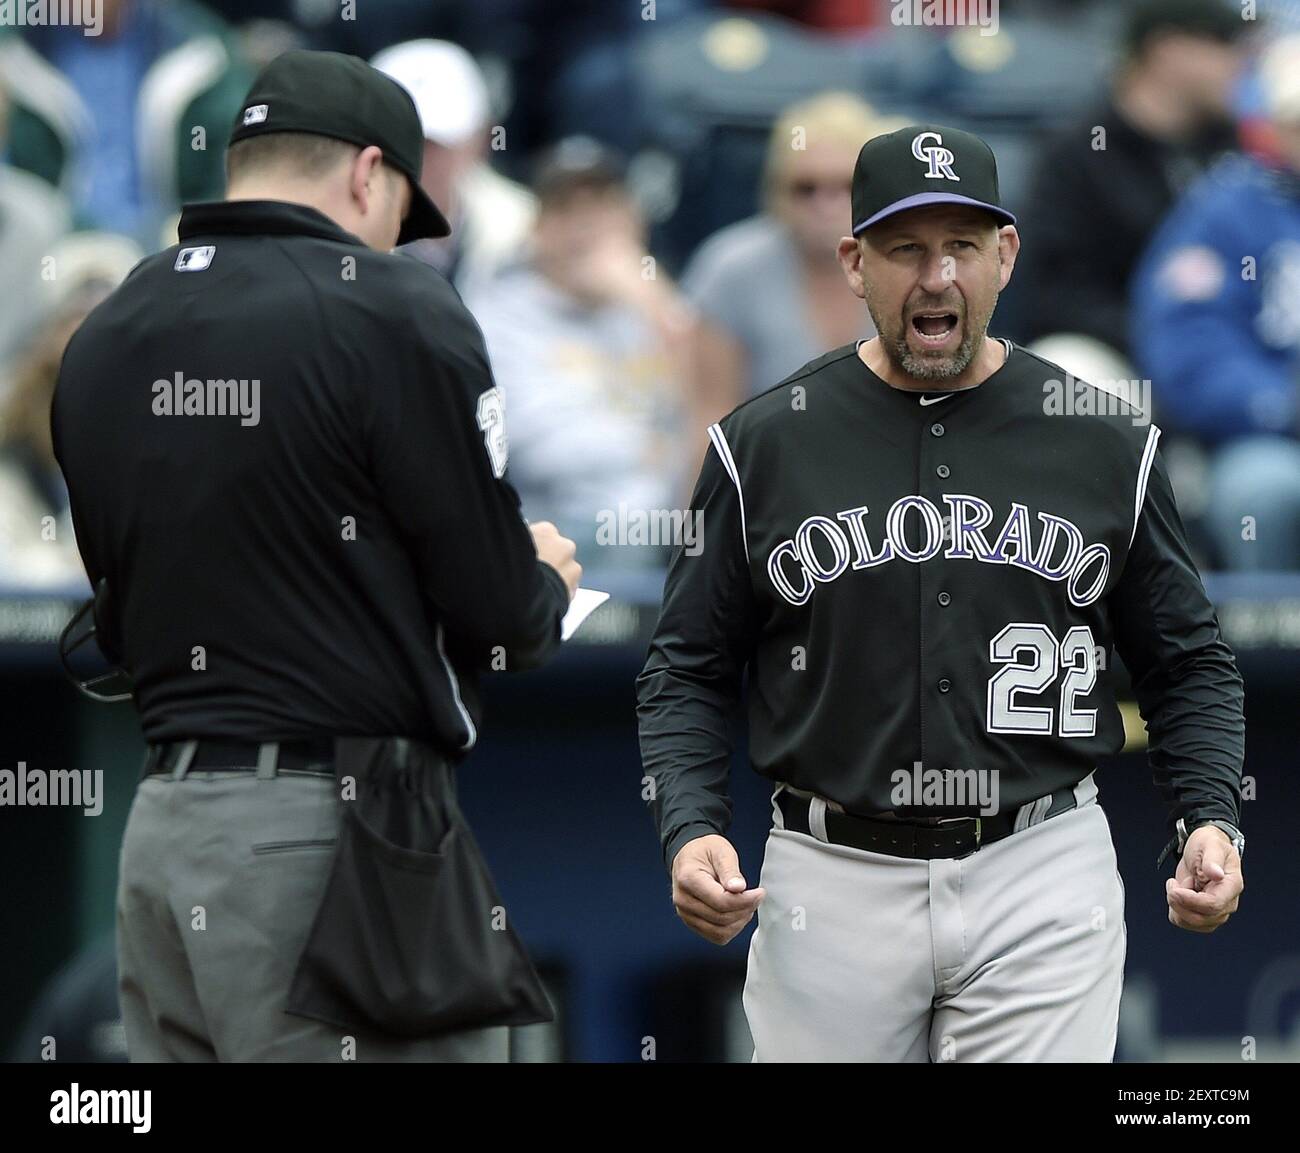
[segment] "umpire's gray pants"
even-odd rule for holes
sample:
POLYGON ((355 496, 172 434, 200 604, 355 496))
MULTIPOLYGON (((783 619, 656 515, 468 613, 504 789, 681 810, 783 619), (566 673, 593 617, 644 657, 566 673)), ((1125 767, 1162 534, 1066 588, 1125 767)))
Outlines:
POLYGON ((340 822, 340 803, 334 778, 286 771, 265 779, 249 773, 198 770, 178 780, 158 774, 143 779, 134 798, 122 846, 117 905, 119 985, 129 1058, 133 1061, 504 1061, 509 1057, 507 1028, 468 1031, 413 1041, 332 1026, 283 1012, 291 980, 327 881, 340 822))
POLYGON ((1114 1053, 1125 956, 1124 893, 1106 817, 1094 799, 1088 803, 1012 834, 962 859, 912 860, 833 845, 779 826, 769 834, 760 883, 767 891, 751 943, 743 1001, 758 1061, 902 1062, 907 1061, 1111 1061, 1114 1053))

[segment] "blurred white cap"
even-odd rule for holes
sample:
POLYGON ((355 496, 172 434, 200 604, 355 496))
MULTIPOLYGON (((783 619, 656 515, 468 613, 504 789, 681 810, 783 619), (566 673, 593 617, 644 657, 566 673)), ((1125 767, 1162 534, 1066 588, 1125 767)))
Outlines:
POLYGON ((456 147, 488 125, 490 114, 488 89, 482 73, 472 56, 464 49, 450 41, 423 39, 400 43, 381 50, 371 61, 372 65, 398 82, 412 95, 426 139, 447 147, 456 147))
POLYGON ((1281 37, 1273 43, 1261 54, 1258 72, 1260 86, 1269 118, 1275 121, 1300 121, 1300 33, 1281 37))
POLYGON ((1117 351, 1109 345, 1093 337, 1080 333, 1061 332, 1040 337, 1027 346, 1029 351, 1063 368, 1077 380, 1086 382, 1107 391, 1114 391, 1113 382, 1131 380, 1134 374, 1132 365, 1117 351))
POLYGON ((114 290, 145 255, 141 247, 128 237, 108 232, 83 231, 66 234, 54 246, 51 252, 50 275, 42 277, 47 307, 52 310, 71 305, 75 298, 79 306, 88 308, 114 290))

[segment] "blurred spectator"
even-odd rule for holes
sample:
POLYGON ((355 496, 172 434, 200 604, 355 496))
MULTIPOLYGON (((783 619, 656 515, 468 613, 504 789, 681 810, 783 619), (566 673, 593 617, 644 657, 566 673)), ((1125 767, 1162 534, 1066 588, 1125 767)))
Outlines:
POLYGON ((453 231, 448 238, 418 240, 404 249, 441 271, 465 296, 492 278, 506 262, 518 258, 532 230, 537 206, 530 192, 495 172, 488 163, 491 123, 488 89, 476 63, 464 49, 447 41, 419 40, 389 47, 373 57, 374 66, 394 78, 410 92, 419 112, 425 137, 421 184, 446 217, 453 231))
MULTIPOLYGON (((496 29, 499 38, 512 40, 520 12, 538 0, 355 0, 350 18, 340 0, 289 0, 294 23, 305 33, 312 47, 335 50, 368 58, 390 45, 419 38, 435 37, 467 44, 467 34, 481 25, 496 29)), ((218 0, 223 7, 253 9, 263 0, 218 0)))
POLYGON ((22 357, 15 363, 0 413, 0 579, 29 586, 75 581, 83 572, 75 542, 65 486, 53 452, 50 425, 51 400, 65 346, 87 314, 117 286, 144 254, 128 237, 99 233, 75 233, 61 239, 50 252, 49 276, 37 281, 45 316, 22 357))
POLYGON ((859 34, 890 25, 890 9, 895 0, 725 0, 725 7, 743 10, 769 12, 817 29, 838 34, 859 34))
MULTIPOLYGON (((1243 150, 1262 159, 1271 166, 1286 166, 1277 139, 1277 135, 1262 86, 1258 68, 1248 69, 1242 76, 1236 94, 1236 105, 1239 137, 1243 150)), ((1258 19, 1262 20, 1270 36, 1278 39, 1300 34, 1300 4, 1293 0, 1260 0, 1258 19)))
POLYGON ((563 140, 541 164, 535 184, 539 205, 531 260, 505 273, 467 301, 482 326, 495 377, 504 395, 509 448, 509 477, 520 493, 526 517, 550 520, 588 552, 591 566, 640 566, 662 562, 664 550, 643 546, 633 522, 679 505, 685 467, 680 436, 680 369, 687 318, 684 303, 645 252, 643 222, 625 188, 621 161, 588 137, 563 140))
POLYGON ((260 20, 273 20, 305 27, 339 17, 340 9, 334 0, 206 0, 206 5, 233 26, 260 20))
POLYGON ((187 0, 100 0, 103 33, 89 36, 77 25, 27 27, 0 39, 0 63, 14 103, 10 142, 10 161, 60 186, 71 198, 79 225, 128 234, 152 249, 161 224, 179 202, 218 198, 224 185, 224 143, 251 79, 232 47, 227 27, 200 5, 187 0))
POLYGON ((690 389, 693 428, 698 434, 741 401, 771 387, 812 358, 855 339, 875 335, 868 315, 847 287, 835 247, 851 227, 850 189, 857 152, 868 139, 905 123, 881 118, 864 101, 848 93, 828 93, 787 108, 772 128, 763 179, 764 213, 723 229, 703 244, 683 275, 683 288, 700 316, 691 338, 690 389))
POLYGON ((568 0, 560 5, 551 0, 529 0, 529 33, 537 39, 527 57, 515 62, 514 81, 518 91, 530 97, 517 103, 517 120, 544 140, 587 134, 630 156, 642 146, 646 133, 644 92, 634 67, 637 54, 650 39, 663 33, 676 22, 715 5, 715 0, 656 0, 652 7, 641 0, 615 4, 607 0, 568 0))
POLYGON ((1030 14, 1046 18, 1056 17, 1068 8, 1071 16, 1077 16, 1079 10, 1102 5, 1114 0, 724 0, 723 6, 748 11, 760 10, 779 15, 813 28, 836 34, 852 35, 889 30, 901 26, 935 36, 945 36, 954 26, 976 26, 995 6, 999 16, 1030 14))
POLYGON ((1232 147, 1231 107, 1234 81, 1243 57, 1240 35, 1250 26, 1227 0, 1138 0, 1128 15, 1121 58, 1104 103, 1048 143, 1039 159, 1021 223, 1026 241, 1021 271, 1026 330, 1030 337, 1061 331, 1090 335, 1127 354, 1127 307, 1129 283, 1137 257, 1181 191, 1220 153, 1232 147))
MULTIPOLYGON (((65 200, 51 185, 31 173, 0 163, 0 264, 9 286, 0 315, 0 365, 7 364, 21 348, 36 321, 41 298, 35 287, 40 280, 42 258, 48 254, 55 239, 69 228, 69 211, 65 200)), ((0 155, 4 154, 9 104, 5 89, 0 85, 0 155)))
POLYGON ((250 71, 255 74, 259 72, 274 59, 286 51, 311 47, 307 37, 294 25, 274 19, 259 19, 240 24, 234 31, 235 38, 239 53, 250 71))
POLYGON ((1223 565, 1232 569, 1285 570, 1300 568, 1300 450, 1297 396, 1300 389, 1300 35, 1278 40, 1261 59, 1259 77, 1280 160, 1276 168, 1247 157, 1227 158, 1191 190, 1158 233, 1134 280, 1133 339, 1140 367, 1153 381, 1162 418, 1173 428, 1187 431, 1212 450, 1208 481, 1208 524, 1223 565))

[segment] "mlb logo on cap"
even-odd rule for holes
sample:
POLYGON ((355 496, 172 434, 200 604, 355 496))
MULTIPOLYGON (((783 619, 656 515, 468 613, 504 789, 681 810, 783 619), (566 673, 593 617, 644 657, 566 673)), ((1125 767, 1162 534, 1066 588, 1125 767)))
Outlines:
POLYGON ((245 109, 242 122, 245 126, 264 122, 267 118, 268 108, 268 104, 257 104, 249 107, 245 109))

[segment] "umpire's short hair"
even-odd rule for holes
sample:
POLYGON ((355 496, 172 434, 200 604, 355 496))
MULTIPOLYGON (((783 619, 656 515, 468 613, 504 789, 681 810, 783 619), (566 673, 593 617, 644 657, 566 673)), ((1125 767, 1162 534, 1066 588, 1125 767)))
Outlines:
POLYGON ((300 176, 311 178, 323 176, 347 157, 354 156, 361 151, 357 145, 330 137, 300 132, 278 132, 255 135, 236 142, 228 147, 226 154, 227 182, 251 172, 273 170, 286 170, 300 176))
POLYGON ((1130 61, 1142 58, 1153 41, 1163 34, 1177 33, 1209 39, 1225 44, 1232 43, 1245 34, 1251 25, 1244 18, 1239 7, 1228 0, 1136 0, 1127 13, 1121 38, 1124 54, 1130 61))
POLYGON ((621 154, 588 136, 571 136, 563 139, 542 155, 536 163, 533 176, 533 190, 541 209, 562 208, 582 193, 628 193, 625 183, 626 163, 621 154))

